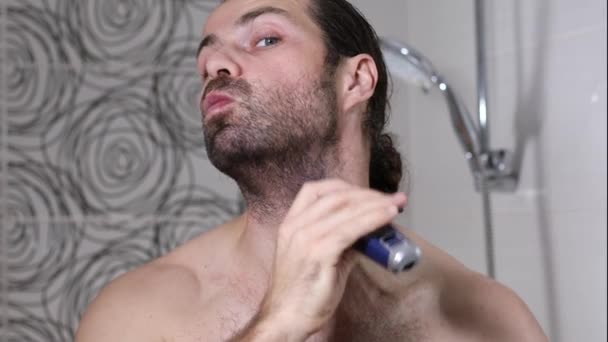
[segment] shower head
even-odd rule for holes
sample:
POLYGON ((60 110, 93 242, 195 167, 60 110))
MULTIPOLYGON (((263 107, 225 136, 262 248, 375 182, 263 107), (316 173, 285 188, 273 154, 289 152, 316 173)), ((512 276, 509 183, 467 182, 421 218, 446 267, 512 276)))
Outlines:
POLYGON ((380 45, 384 58, 391 72, 396 75, 401 79, 407 82, 420 87, 425 91, 429 91, 438 80, 437 74, 432 64, 428 59, 418 52, 412 47, 402 43, 386 39, 380 39, 380 45))
POLYGON ((475 125, 472 120, 469 112, 460 99, 452 90, 445 80, 437 73, 429 59, 407 44, 384 38, 380 38, 380 45, 384 58, 390 72, 397 76, 404 81, 422 88, 426 92, 430 91, 433 87, 437 87, 444 95, 446 101, 449 108, 450 116, 454 130, 465 152, 465 156, 468 161, 473 172, 477 174, 480 170, 478 159, 482 151, 479 138, 479 134, 475 125))

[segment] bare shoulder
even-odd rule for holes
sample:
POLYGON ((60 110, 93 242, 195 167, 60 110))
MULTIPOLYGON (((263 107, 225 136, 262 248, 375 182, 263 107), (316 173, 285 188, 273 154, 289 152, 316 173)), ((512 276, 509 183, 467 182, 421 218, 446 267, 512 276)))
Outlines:
POLYGON ((421 247, 423 254, 419 272, 423 273, 438 282, 439 302, 442 314, 454 331, 459 335, 466 336, 465 341, 516 341, 520 342, 535 341, 548 341, 542 329, 528 307, 516 293, 505 285, 469 269, 445 252, 429 243, 412 231, 399 227, 403 232, 417 243, 421 247))
POLYGON ((211 298, 213 289, 203 289, 206 269, 205 262, 210 260, 208 253, 214 253, 213 248, 217 248, 223 235, 218 227, 196 238, 164 256, 124 274, 110 282, 97 296, 89 306, 81 320, 76 336, 76 342, 90 342, 115 340, 136 341, 162 341, 166 333, 174 330, 173 322, 178 322, 184 314, 193 315, 192 307, 206 308, 205 301, 211 298))
POLYGON ((80 323, 76 338, 76 342, 88 342, 118 340, 140 341, 161 341, 162 331, 167 324, 166 319, 171 311, 177 310, 188 297, 196 297, 200 291, 199 284, 194 274, 186 268, 178 265, 165 264, 161 262, 152 262, 127 273, 110 282, 98 295, 88 308, 80 323))
POLYGON ((519 341, 524 342, 531 341, 548 341, 538 322, 522 299, 512 290, 506 286, 481 274, 467 270, 462 270, 450 276, 453 287, 447 288, 442 298, 442 303, 448 318, 456 327, 461 329, 476 340, 483 341, 519 341))

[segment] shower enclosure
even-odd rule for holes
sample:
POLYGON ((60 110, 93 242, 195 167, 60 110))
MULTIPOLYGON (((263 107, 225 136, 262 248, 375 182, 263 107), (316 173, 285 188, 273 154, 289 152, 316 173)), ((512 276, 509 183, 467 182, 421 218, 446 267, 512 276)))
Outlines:
POLYGON ((423 91, 427 92, 435 88, 443 93, 447 106, 450 119, 455 133, 464 151, 464 156, 471 171, 475 187, 480 193, 483 206, 484 228, 486 247, 487 273, 492 279, 495 275, 490 197, 491 191, 510 192, 515 191, 518 179, 517 170, 515 170, 511 152, 504 149, 492 150, 489 144, 489 115, 487 96, 487 86, 484 23, 484 0, 475 0, 475 28, 476 36, 478 105, 477 111, 478 123, 473 122, 470 112, 464 104, 455 89, 436 70, 431 62, 425 56, 409 45, 385 38, 381 38, 381 46, 390 71, 405 81, 420 87, 423 91))
MULTIPOLYGON (((134 0, 130 1, 4 0, 0 2, 0 341, 70 342, 82 311, 103 286, 122 273, 170 251, 188 239, 237 215, 241 210, 235 184, 215 171, 206 158, 196 98, 201 87, 194 57, 200 38, 200 26, 218 0, 134 0)), ((450 253, 471 269, 492 275, 515 290, 531 308, 553 341, 605 341, 606 301, 606 1, 548 1, 351 0, 370 20, 384 38, 381 43, 396 84, 415 83, 393 97, 393 113, 389 130, 401 135, 399 141, 412 175, 412 190, 405 217, 422 237, 450 253)))

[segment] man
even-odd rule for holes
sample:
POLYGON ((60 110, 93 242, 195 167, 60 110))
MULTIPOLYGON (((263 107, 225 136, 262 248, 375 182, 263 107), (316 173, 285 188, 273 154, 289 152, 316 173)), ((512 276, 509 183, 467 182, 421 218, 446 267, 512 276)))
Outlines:
POLYGON ((205 84, 201 105, 209 160, 220 170, 236 180, 248 204, 245 214, 191 241, 167 255, 116 279, 99 295, 84 316, 76 340, 80 342, 117 341, 513 341, 546 341, 546 337, 525 305, 510 290, 470 270, 409 231, 399 228, 422 248, 422 261, 411 270, 394 276, 349 247, 359 238, 393 220, 406 201, 405 194, 396 193, 401 175, 401 161, 388 136, 383 133, 387 96, 387 75, 374 31, 352 6, 343 0, 226 0, 213 13, 206 24, 204 38, 199 48, 198 67, 205 84))

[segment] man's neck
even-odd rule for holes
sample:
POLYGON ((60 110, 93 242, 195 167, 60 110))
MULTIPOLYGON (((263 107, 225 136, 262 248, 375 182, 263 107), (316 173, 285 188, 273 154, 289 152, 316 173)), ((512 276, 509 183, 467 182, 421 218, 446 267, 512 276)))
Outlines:
POLYGON ((272 265, 276 243, 278 229, 303 184, 307 182, 327 178, 337 161, 332 152, 328 151, 324 153, 301 154, 296 160, 293 155, 288 157, 283 160, 279 157, 274 157, 270 160, 253 160, 240 166, 235 176, 245 200, 247 207, 239 236, 238 247, 240 253, 266 269, 272 265))
MULTIPOLYGON (((243 173, 238 182, 246 202, 247 206, 244 223, 240 231, 238 244, 242 252, 249 257, 253 257, 266 268, 271 268, 274 255, 278 230, 294 200, 304 183, 329 178, 341 179, 356 186, 369 187, 369 145, 354 143, 345 137, 341 137, 338 144, 324 149, 310 149, 308 153, 301 154, 301 159, 286 158, 286 160, 276 160, 263 162, 252 165, 247 165, 247 169, 240 169, 243 173)), ((365 141, 362 137, 350 134, 349 138, 359 141, 365 141)), ((352 131, 359 132, 353 128, 352 131)))
POLYGON ((330 178, 338 178, 359 186, 368 186, 367 173, 366 169, 363 175, 356 175, 352 173, 346 173, 338 172, 344 168, 333 168, 329 172, 321 177, 315 178, 302 178, 298 181, 292 181, 291 183, 282 185, 274 185, 268 193, 261 198, 257 197, 252 198, 245 194, 244 195, 247 205, 244 222, 242 226, 238 241, 239 249, 249 257, 255 258, 257 263, 264 265, 264 268, 272 266, 277 239, 277 233, 290 207, 303 184, 308 181, 330 178))

